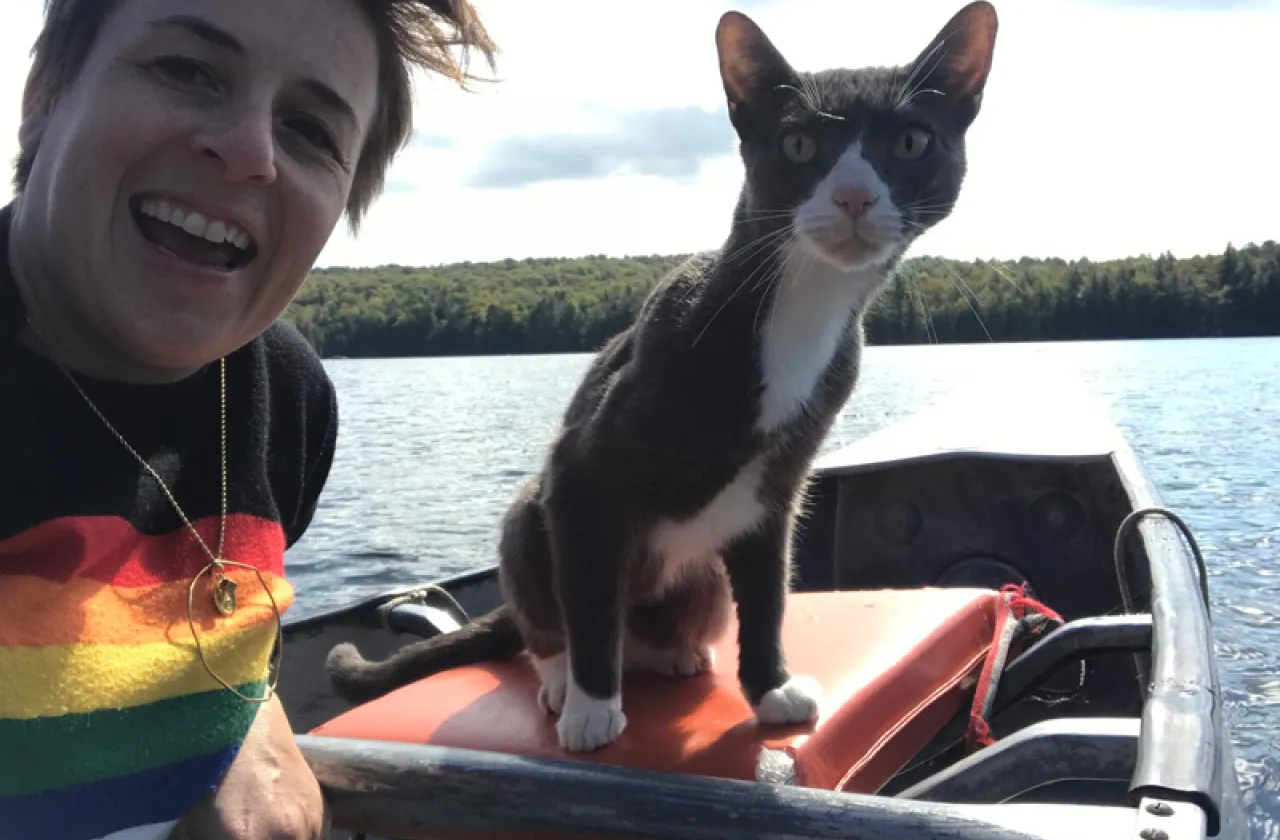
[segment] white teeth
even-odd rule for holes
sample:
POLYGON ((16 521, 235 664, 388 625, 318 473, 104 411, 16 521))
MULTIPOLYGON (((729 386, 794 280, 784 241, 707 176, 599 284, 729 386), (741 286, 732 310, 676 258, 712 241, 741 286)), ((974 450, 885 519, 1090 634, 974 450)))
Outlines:
POLYGON ((230 222, 217 219, 209 219, 198 212, 185 210, 164 199, 147 199, 142 202, 140 210, 142 214, 179 227, 189 234, 203 238, 215 244, 227 242, 242 250, 249 250, 250 240, 248 234, 230 222))

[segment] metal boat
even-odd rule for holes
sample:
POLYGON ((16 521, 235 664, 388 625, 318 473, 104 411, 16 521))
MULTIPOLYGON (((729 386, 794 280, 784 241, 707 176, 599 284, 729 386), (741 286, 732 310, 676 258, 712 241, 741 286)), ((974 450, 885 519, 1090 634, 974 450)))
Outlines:
MULTIPOLYGON (((638 767, 580 755, 530 754, 406 735, 325 734, 331 723, 357 711, 333 694, 323 663, 333 645, 350 640, 368 657, 383 657, 413 639, 448 631, 501 603, 495 568, 388 592, 285 625, 280 694, 331 806, 336 837, 394 838, 473 837, 857 838, 864 840, 1063 838, 1170 840, 1248 836, 1214 652, 1207 578, 1196 540, 1175 512, 1169 511, 1102 403, 1083 389, 1056 380, 1039 387, 981 388, 961 394, 819 459, 795 547, 795 596, 954 591, 989 593, 995 605, 1010 585, 1023 587, 1062 619, 1012 649, 995 670, 981 705, 993 742, 975 750, 971 740, 976 686, 971 678, 953 687, 964 701, 927 730, 868 791, 789 780, 726 778, 703 772, 638 767)), ((858 639, 829 638, 823 657, 854 657, 858 639)))

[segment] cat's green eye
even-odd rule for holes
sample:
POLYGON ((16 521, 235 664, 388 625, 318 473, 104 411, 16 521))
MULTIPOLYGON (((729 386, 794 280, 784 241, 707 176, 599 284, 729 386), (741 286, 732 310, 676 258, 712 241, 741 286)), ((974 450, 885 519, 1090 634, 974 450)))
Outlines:
POLYGON ((797 164, 804 164, 812 161, 816 154, 817 149, 816 142, 810 135, 801 131, 789 131, 782 138, 782 151, 787 160, 797 164))
POLYGON ((893 146, 893 155, 902 160, 917 160, 925 154, 929 147, 931 140, 931 135, 923 129, 916 127, 912 127, 902 132, 895 140, 893 146))

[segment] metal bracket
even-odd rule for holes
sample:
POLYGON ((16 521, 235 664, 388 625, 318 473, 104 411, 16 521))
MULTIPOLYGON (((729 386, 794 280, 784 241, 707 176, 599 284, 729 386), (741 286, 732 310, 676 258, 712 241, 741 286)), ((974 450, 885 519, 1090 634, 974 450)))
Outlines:
POLYGON ((447 590, 435 585, 428 585, 389 600, 378 608, 385 627, 396 632, 406 632, 426 638, 457 630, 470 620, 465 610, 447 590), (441 595, 453 610, 430 605, 429 600, 432 594, 441 595))
POLYGON ((1155 798, 1144 797, 1140 801, 1132 840, 1202 840, 1206 838, 1207 823, 1205 811, 1194 804, 1155 798))

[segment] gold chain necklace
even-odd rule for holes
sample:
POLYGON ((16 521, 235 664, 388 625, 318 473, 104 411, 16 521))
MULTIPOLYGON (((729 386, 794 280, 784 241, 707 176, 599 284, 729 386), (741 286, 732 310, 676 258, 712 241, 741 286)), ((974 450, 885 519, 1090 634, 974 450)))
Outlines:
POLYGON ((28 317, 27 325, 47 350, 50 359, 79 394, 102 423, 151 476, 168 499, 174 509, 210 560, 192 579, 188 587, 187 615, 189 626, 202 664, 211 676, 225 688, 249 703, 264 703, 272 697, 278 683, 283 644, 281 616, 276 602, 259 569, 251 565, 223 558, 227 508, 227 453, 226 362, 224 357, 219 360, 220 376, 220 421, 221 503, 217 552, 212 552, 157 471, 137 452, 107 419, 68 369, 54 357, 48 343, 28 317), (211 575, 213 605, 222 616, 232 616, 237 608, 236 594, 237 584, 224 573, 228 565, 253 571, 270 600, 276 624, 276 635, 274 661, 269 664, 270 679, 262 698, 247 696, 218 675, 207 662, 194 621, 194 595, 196 584, 207 574, 211 575))

